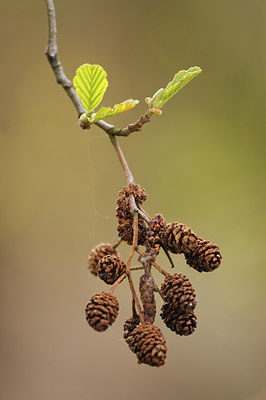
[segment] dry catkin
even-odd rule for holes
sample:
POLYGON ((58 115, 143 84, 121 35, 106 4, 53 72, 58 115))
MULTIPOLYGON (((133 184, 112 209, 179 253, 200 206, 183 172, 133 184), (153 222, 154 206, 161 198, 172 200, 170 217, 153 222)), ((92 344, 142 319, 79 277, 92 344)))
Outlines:
MULTIPOLYGON (((116 215, 118 223, 118 228, 117 226, 118 233, 122 240, 131 245, 133 241, 133 217, 130 208, 130 195, 134 196, 137 206, 141 205, 146 199, 147 195, 144 189, 141 189, 139 185, 135 184, 129 184, 128 187, 124 187, 119 193, 119 198, 118 196, 117 202, 116 215)), ((144 223, 142 219, 138 217, 138 244, 143 245, 145 241, 146 235, 146 228, 144 223)))
POLYGON ((144 317, 144 321, 153 323, 155 319, 156 311, 156 303, 154 293, 155 284, 154 286, 154 280, 152 276, 148 274, 145 274, 140 277, 139 288, 141 300, 143 305, 144 317))

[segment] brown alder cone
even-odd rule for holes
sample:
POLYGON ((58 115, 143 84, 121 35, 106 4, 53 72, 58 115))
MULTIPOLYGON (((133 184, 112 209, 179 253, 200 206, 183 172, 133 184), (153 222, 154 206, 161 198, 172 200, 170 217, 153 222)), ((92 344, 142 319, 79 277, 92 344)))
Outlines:
POLYGON ((164 303, 162 307, 162 311, 161 316, 167 327, 169 328, 177 334, 183 336, 181 335, 187 336, 193 333, 196 328, 197 324, 197 318, 193 311, 188 313, 184 312, 179 313, 175 307, 174 307, 169 303, 164 303))
POLYGON ((119 304, 116 298, 111 294, 106 292, 102 292, 94 295, 90 300, 86 307, 86 317, 87 321, 92 328, 99 332, 105 331, 115 320, 118 314, 119 304))
POLYGON ((161 238, 165 233, 166 222, 162 215, 160 214, 156 214, 154 218, 152 218, 149 224, 146 235, 146 239, 145 243, 146 249, 146 253, 155 257, 159 254, 160 249, 161 245, 161 238))
POLYGON ((186 225, 175 222, 166 225, 165 231, 161 238, 162 242, 166 249, 174 253, 182 253, 184 254, 188 265, 200 272, 209 272, 219 267, 222 258, 218 246, 200 238, 186 225))
POLYGON ((153 323, 155 319, 156 311, 156 303, 155 299, 154 292, 155 287, 153 278, 151 275, 145 274, 140 277, 139 288, 141 300, 143 305, 144 317, 144 321, 153 323))
POLYGON ((102 280, 108 284, 112 284, 125 272, 126 268, 126 266, 122 259, 118 256, 114 255, 107 255, 103 257, 102 257, 97 266, 98 275, 102 280))
MULTIPOLYGON (((134 195, 135 201, 138 206, 142 204, 146 199, 147 195, 144 189, 140 189, 140 186, 136 184, 129 184, 128 187, 124 187, 119 193, 119 198, 118 196, 117 202, 116 215, 118 223, 118 233, 122 240, 131 245, 133 241, 133 217, 131 213, 129 197, 132 193, 134 195)), ((138 244, 143 245, 145 241, 146 235, 146 230, 144 222, 141 218, 138 218, 138 244)))
POLYGON ((192 285, 188 278, 180 273, 175 274, 166 276, 161 286, 161 291, 164 298, 167 303, 171 304, 171 307, 175 309, 177 313, 184 312, 192 312, 196 305, 195 296, 195 290, 192 285))
POLYGON ((145 322, 138 325, 132 333, 132 335, 127 341, 129 347, 136 355, 138 359, 138 363, 141 364, 142 363, 158 367, 164 365, 165 363, 167 348, 165 339, 161 331, 158 327, 154 325, 149 322, 145 322))
POLYGON ((218 246, 207 241, 199 239, 197 248, 191 253, 185 255, 186 261, 188 265, 200 272, 207 272, 212 271, 218 268, 221 262, 222 257, 219 250, 218 246))
POLYGON ((162 237, 162 241, 166 249, 176 254, 183 253, 188 254, 186 253, 191 252, 197 247, 198 239, 197 235, 187 225, 176 222, 168 223, 162 237))
POLYGON ((88 267, 90 271, 93 275, 97 275, 97 269, 98 263, 101 259, 103 257, 107 255, 115 255, 119 256, 117 250, 113 248, 111 244, 107 243, 101 243, 91 250, 91 251, 88 258, 88 267))
MULTIPOLYGON (((124 208, 120 207, 117 207, 116 212, 117 219, 118 223, 118 225, 117 229, 119 237, 128 244, 132 246, 133 240, 133 218, 130 211, 129 205, 128 201, 126 205, 124 208)), ((146 230, 145 225, 142 219, 138 218, 138 243, 139 245, 143 245, 145 241, 146 235, 146 230)))
POLYGON ((126 341, 132 337, 132 333, 137 326, 140 322, 140 318, 137 314, 136 316, 133 316, 125 321, 124 326, 124 339, 126 339, 126 341))

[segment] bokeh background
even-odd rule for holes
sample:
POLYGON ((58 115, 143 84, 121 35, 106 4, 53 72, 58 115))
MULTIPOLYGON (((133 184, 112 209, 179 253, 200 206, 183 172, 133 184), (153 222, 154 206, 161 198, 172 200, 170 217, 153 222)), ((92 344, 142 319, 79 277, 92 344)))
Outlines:
MULTIPOLYGON (((85 132, 78 128, 76 112, 62 88, 58 85, 44 55, 47 36, 47 20, 45 2, 32 0, 18 1, 1 0, 1 15, 1 176, 1 396, 2 400, 91 399, 167 399, 258 400, 266 398, 265 377, 265 96, 265 29, 266 3, 258 0, 192 1, 105 1, 101 2, 56 0, 59 56, 68 77, 72 79, 77 67, 84 62, 100 64, 108 71, 109 87, 102 104, 111 105, 130 97, 140 99, 136 109, 108 121, 124 128, 146 110, 144 99, 166 84, 178 70, 199 64, 204 71, 166 105, 162 117, 155 117, 142 131, 120 141, 136 180, 150 194, 145 207, 150 214, 161 212, 167 220, 185 223, 201 236, 219 245, 224 258, 220 269, 208 274, 200 274, 188 267, 182 256, 174 256, 177 272, 185 273, 191 280, 197 292, 198 329, 189 337, 179 337, 166 328, 158 317, 157 323, 164 332, 168 346, 167 364, 158 369, 138 364, 122 339, 122 326, 131 309, 128 285, 126 281, 115 292, 120 304, 120 313, 116 322, 106 333, 100 334, 89 328, 84 317, 84 307, 93 293, 106 289, 106 285, 90 275, 87 269, 87 254, 99 241, 116 242, 115 204, 118 191, 126 183, 119 163, 106 135, 97 126, 85 132)), ((159 259, 162 267, 171 270, 163 254, 159 259)), ((129 249, 123 245, 120 253, 126 258, 129 249)), ((135 272, 136 286, 141 273, 135 272)))

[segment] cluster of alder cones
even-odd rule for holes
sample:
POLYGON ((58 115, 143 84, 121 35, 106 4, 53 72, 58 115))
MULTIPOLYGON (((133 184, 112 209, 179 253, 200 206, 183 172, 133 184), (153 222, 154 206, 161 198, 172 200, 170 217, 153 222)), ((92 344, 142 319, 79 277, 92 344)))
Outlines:
POLYGON ((116 213, 120 240, 113 246, 107 243, 100 243, 90 252, 88 260, 89 268, 92 274, 97 276, 107 284, 112 285, 110 290, 95 294, 90 300, 86 308, 86 318, 90 326, 98 332, 105 331, 116 319, 119 309, 119 304, 113 293, 114 289, 124 278, 128 277, 132 294, 132 316, 124 322, 124 337, 131 351, 136 354, 138 362, 158 367, 165 364, 167 348, 165 339, 161 331, 154 323, 156 312, 155 292, 159 293, 164 301, 160 316, 168 328, 177 334, 186 336, 193 333, 197 325, 197 318, 194 312, 196 305, 195 296, 195 290, 187 277, 179 273, 171 274, 162 269, 156 262, 156 258, 162 248, 171 260, 169 253, 184 254, 187 264, 200 272, 212 271, 219 267, 222 259, 218 246, 200 238, 187 226, 178 222, 166 223, 162 215, 158 213, 153 219, 140 207, 147 198, 146 191, 136 184, 130 184, 119 192, 116 213), (139 289, 142 308, 136 294, 130 272, 137 269, 144 269, 145 273, 140 278, 139 289), (117 252, 117 247, 121 240, 132 246, 132 248, 126 265, 117 252), (152 277, 152 267, 154 267, 166 277, 160 288, 152 277), (136 250, 139 254, 140 267, 130 267, 132 256, 136 250), (139 212, 132 212, 132 199, 139 212), (139 246, 144 246, 144 252, 139 251, 139 246))

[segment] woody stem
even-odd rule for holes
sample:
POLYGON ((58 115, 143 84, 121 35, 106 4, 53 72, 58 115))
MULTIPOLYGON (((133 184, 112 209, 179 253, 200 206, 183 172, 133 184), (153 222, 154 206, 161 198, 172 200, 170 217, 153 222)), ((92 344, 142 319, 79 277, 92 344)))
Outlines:
POLYGON ((131 251, 130 251, 126 266, 126 273, 128 277, 129 284, 135 304, 137 308, 140 318, 140 322, 144 322, 143 312, 142 311, 139 300, 136 293, 130 271, 130 265, 134 254, 137 248, 138 240, 138 212, 136 211, 134 212, 133 223, 133 241, 131 251))
POLYGON ((116 287, 125 279, 127 274, 125 273, 121 275, 115 282, 111 287, 109 291, 109 293, 111 293, 112 294, 116 287))
POLYGON ((123 239, 119 239, 112 247, 114 249, 115 249, 121 244, 122 240, 123 239))
POLYGON ((109 134, 109 136, 110 140, 113 145, 118 156, 118 158, 121 164, 123 169, 126 176, 127 184, 134 183, 134 179, 132 174, 130 170, 124 155, 117 140, 116 136, 109 134))
MULTIPOLYGON (((134 183, 134 178, 129 167, 125 157, 116 137, 115 135, 109 134, 109 136, 110 140, 114 147, 121 165, 125 174, 127 182, 127 184, 134 183)), ((135 199, 133 194, 131 194, 130 197, 130 204, 131 212, 133 212, 137 211, 140 216, 148 223, 150 222, 150 218, 147 213, 138 208, 136 204, 135 199)))
MULTIPOLYGON (((161 273, 165 276, 167 276, 170 274, 166 271, 161 267, 154 261, 153 260, 149 260, 150 263, 161 273)), ((146 258, 146 255, 138 249, 136 251, 144 258, 146 258)))
MULTIPOLYGON (((125 273, 121 275, 115 282, 111 287, 109 291, 109 293, 111 293, 112 294, 116 287, 124 280, 127 275, 126 273, 125 273)), ((131 266, 130 271, 141 270, 144 268, 139 266, 137 267, 132 267, 131 266)))
POLYGON ((176 267, 175 266, 173 261, 169 253, 166 248, 162 245, 162 247, 170 263, 172 268, 176 267))
POLYGON ((159 286, 155 280, 154 279, 155 290, 161 297, 164 302, 165 300, 165 299, 161 291, 159 286))

